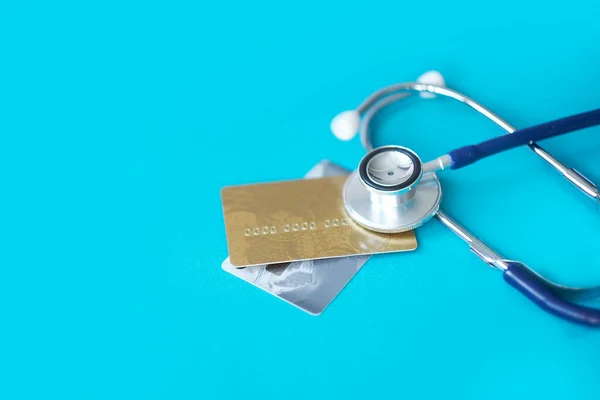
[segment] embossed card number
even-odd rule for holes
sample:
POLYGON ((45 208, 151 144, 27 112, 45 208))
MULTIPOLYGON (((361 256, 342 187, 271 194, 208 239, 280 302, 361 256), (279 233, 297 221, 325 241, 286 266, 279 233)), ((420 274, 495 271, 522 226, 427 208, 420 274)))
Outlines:
POLYGON ((413 231, 396 234, 380 234, 363 229, 355 223, 346 215, 342 201, 342 189, 347 176, 337 176, 324 178, 288 181, 229 187, 223 188, 221 194, 230 259, 233 266, 246 266, 338 257, 353 255, 413 250, 418 246, 413 231))
MULTIPOLYGON (((284 233, 305 231, 317 229, 320 225, 313 221, 308 222, 289 224, 285 224, 281 230, 275 225, 251 228, 247 228, 244 232, 245 236, 254 236, 284 233)), ((327 219, 322 222, 322 227, 326 228, 344 226, 354 223, 350 218, 337 218, 333 219, 327 219)))

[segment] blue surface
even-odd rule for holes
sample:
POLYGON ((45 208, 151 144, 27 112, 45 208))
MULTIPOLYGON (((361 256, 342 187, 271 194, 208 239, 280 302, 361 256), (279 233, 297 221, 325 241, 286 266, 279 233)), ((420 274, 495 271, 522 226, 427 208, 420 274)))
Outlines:
MULTIPOLYGON (((299 177, 323 158, 354 168, 363 154, 358 140, 341 144, 328 131, 329 120, 339 111, 356 106, 367 94, 385 84, 409 80, 432 68, 444 72, 449 85, 485 103, 519 128, 599 107, 600 2, 575 0, 553 8, 546 2, 506 1, 490 5, 477 1, 338 1, 320 2, 65 1, 43 2, 6 0, 0 3, 0 116, 2 181, 0 311, 2 319, 0 398, 163 398, 167 399, 258 398, 423 398, 504 399, 509 398, 600 399, 600 332, 569 324, 540 311, 467 250, 464 244, 435 221, 418 230, 419 248, 413 253, 373 257, 323 315, 314 318, 220 270, 227 251, 219 194, 221 186, 299 177)), ((592 205, 524 147, 443 175, 443 209, 508 257, 519 259, 556 280, 571 284, 600 283, 600 220, 592 205)), ((378 126, 375 145, 398 143, 415 149, 424 160, 501 133, 499 129, 459 104, 441 100, 397 106, 378 126)), ((600 183, 600 130, 594 128, 543 143, 558 157, 600 183)))

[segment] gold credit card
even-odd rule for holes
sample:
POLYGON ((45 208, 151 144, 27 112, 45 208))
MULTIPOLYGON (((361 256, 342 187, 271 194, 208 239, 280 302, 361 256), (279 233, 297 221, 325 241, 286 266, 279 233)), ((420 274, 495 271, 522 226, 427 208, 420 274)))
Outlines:
POLYGON ((414 250, 418 247, 414 231, 392 234, 385 234, 369 231, 359 226, 348 217, 343 206, 342 191, 347 175, 315 179, 296 180, 228 187, 223 188, 221 192, 230 260, 233 266, 246 266, 287 262, 311 259, 320 259, 356 255, 414 250))

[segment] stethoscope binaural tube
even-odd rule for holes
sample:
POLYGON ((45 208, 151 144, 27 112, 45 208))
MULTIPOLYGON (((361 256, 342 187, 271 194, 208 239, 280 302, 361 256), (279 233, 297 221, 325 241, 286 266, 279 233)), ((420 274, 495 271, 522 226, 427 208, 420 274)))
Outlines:
POLYGON ((420 226, 431 218, 439 208, 441 196, 441 188, 435 172, 446 168, 457 169, 464 167, 484 158, 533 142, 561 135, 600 124, 600 109, 598 109, 516 131, 512 134, 499 136, 477 144, 464 146, 451 151, 447 154, 427 163, 422 163, 416 154, 410 150, 399 146, 385 146, 370 151, 361 161, 357 172, 352 173, 348 178, 343 193, 346 210, 352 219, 360 225, 368 229, 384 233, 396 233, 414 229, 420 226), (406 159, 411 170, 412 178, 392 187, 385 187, 371 179, 367 172, 372 161, 383 156, 387 158, 391 167, 386 167, 384 172, 391 175, 388 179, 395 179, 393 170, 398 170, 397 161, 402 157, 406 159))
MULTIPOLYGON (((369 96, 354 110, 342 112, 332 120, 331 127, 335 135, 342 140, 349 140, 359 131, 362 144, 367 152, 372 150, 371 137, 369 130, 370 122, 376 113, 388 105, 410 96, 412 92, 419 92, 422 97, 434 97, 438 95, 449 97, 467 105, 482 114, 509 133, 517 132, 515 128, 491 110, 460 92, 447 88, 441 75, 434 70, 422 75, 418 82, 412 82, 396 84, 380 89, 369 96)), ((600 193, 595 184, 575 169, 567 167, 536 143, 533 141, 527 144, 529 148, 548 163, 572 184, 589 198, 600 204, 600 193)), ((441 170, 450 166, 450 157, 442 156, 426 165, 426 170, 441 170)))

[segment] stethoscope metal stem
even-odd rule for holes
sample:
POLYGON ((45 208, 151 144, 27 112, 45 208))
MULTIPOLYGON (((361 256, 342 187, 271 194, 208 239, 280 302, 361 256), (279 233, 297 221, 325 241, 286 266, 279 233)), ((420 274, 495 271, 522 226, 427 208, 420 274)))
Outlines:
MULTIPOLYGON (((369 133, 369 123, 377 112, 388 105, 411 95, 404 91, 428 92, 452 98, 469 106, 491 120, 509 133, 514 133, 517 129, 486 107, 472 99, 454 90, 439 86, 416 83, 401 83, 382 88, 374 93, 359 105, 357 111, 365 114, 361 123, 360 135, 363 146, 368 153, 373 149, 369 133)), ((547 162, 572 184, 588 197, 600 204, 600 193, 596 185, 576 170, 566 166, 537 144, 532 142, 527 145, 531 150, 547 162)), ((424 174, 446 169, 450 165, 451 159, 445 155, 424 164, 424 174)))
POLYGON ((437 219, 444 225, 469 244, 470 249, 481 259, 492 267, 503 271, 504 280, 543 309, 562 318, 584 325, 595 326, 600 326, 600 310, 595 309, 577 304, 578 302, 596 298, 600 295, 600 287, 583 288, 569 287, 557 284, 548 280, 520 262, 505 259, 443 212, 439 210, 436 215, 437 219))
POLYGON ((466 242, 469 244, 470 250, 486 263, 492 267, 497 269, 506 270, 507 268, 504 258, 488 246, 480 239, 465 229, 441 210, 436 213, 436 218, 445 226, 466 242))

